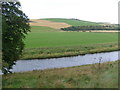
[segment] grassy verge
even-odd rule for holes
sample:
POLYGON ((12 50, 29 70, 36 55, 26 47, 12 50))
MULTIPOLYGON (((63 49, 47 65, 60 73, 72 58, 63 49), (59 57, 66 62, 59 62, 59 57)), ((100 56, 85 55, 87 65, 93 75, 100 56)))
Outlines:
POLYGON ((20 73, 16 73, 5 75, 3 75, 3 88, 117 88, 118 86, 118 61, 114 61, 116 62, 110 62, 99 64, 88 65, 80 66, 71 67, 67 68, 53 69, 49 69, 45 70, 35 71, 20 73))
POLYGON ((118 47, 118 43, 109 43, 105 44, 100 44, 86 45, 74 46, 60 47, 56 47, 40 48, 33 48, 25 49, 22 56, 21 55, 21 59, 39 59, 52 58, 65 57, 70 56, 83 55, 85 54, 92 53, 107 52, 112 51, 119 50, 118 47))

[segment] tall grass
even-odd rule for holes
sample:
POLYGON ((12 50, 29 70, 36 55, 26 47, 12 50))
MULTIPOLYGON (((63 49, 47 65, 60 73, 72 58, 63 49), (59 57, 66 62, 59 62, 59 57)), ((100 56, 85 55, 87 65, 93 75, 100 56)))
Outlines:
POLYGON ((21 55, 21 59, 37 59, 52 58, 62 57, 71 56, 82 55, 90 53, 106 52, 111 51, 119 50, 118 48, 118 44, 116 43, 109 43, 105 44, 99 44, 87 45, 71 46, 67 47, 69 46, 63 47, 54 47, 38 48, 31 48, 25 49, 22 56, 21 55))
POLYGON ((36 71, 27 72, 21 73, 17 73, 5 75, 3 75, 3 88, 118 88, 118 61, 114 61, 116 62, 109 62, 100 64, 86 65, 82 66, 78 66, 66 68, 55 69, 51 69, 36 71))

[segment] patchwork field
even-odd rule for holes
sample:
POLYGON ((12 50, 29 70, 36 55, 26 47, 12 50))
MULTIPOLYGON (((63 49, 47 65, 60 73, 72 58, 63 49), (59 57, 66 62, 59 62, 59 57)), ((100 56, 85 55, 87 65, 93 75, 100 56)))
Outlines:
POLYGON ((48 18, 44 19, 41 20, 45 20, 55 22, 59 22, 66 23, 73 26, 83 26, 96 25, 101 25, 99 23, 87 21, 80 20, 74 19, 66 19, 62 18, 64 19, 60 18, 48 18))
MULTIPOLYGON (((32 22, 30 23, 31 27, 31 32, 28 33, 24 42, 25 42, 25 48, 23 52, 23 54, 20 59, 22 60, 39 59, 52 58, 65 57, 78 55, 82 55, 90 53, 108 52, 111 51, 120 50, 118 47, 118 33, 109 32, 101 32, 103 33, 97 32, 68 32, 60 30, 60 28, 65 27, 71 26, 86 25, 99 25, 98 23, 82 21, 81 20, 63 19, 45 19, 41 20, 31 20, 32 22)), ((79 66, 71 67, 67 68, 53 69, 39 70, 27 72, 15 73, 11 74, 3 75, 3 83, 2 81, 3 88, 118 88, 118 64, 119 60, 114 62, 108 62, 100 64, 100 63, 96 64, 79 66)))
POLYGON ((22 57, 21 55, 21 59, 30 59, 47 58, 62 57, 69 56, 73 56, 82 54, 93 53, 111 51, 118 50, 118 35, 117 31, 111 31, 107 30, 107 32, 105 31, 100 31, 99 29, 99 32, 97 31, 85 32, 71 32, 63 31, 59 28, 73 26, 81 26, 98 25, 96 26, 100 25, 100 23, 85 21, 74 19, 70 19, 52 18, 48 18, 46 19, 32 19, 30 23, 31 27, 31 32, 26 36, 25 43, 25 47, 22 57), (101 32, 103 33, 98 33, 101 32), (113 33, 114 32, 116 33, 113 33))
POLYGON ((63 22, 62 23, 60 22, 53 22, 45 20, 32 19, 30 23, 31 26, 44 26, 53 28, 58 29, 68 27, 72 26, 68 24, 63 22))
POLYGON ((89 25, 87 26, 92 25, 98 25, 96 26, 100 25, 101 25, 101 24, 94 22, 85 21, 81 20, 69 19, 53 18, 48 18, 44 19, 31 19, 30 21, 30 25, 33 26, 41 26, 50 27, 56 29, 64 28, 72 26, 86 26, 89 25))
POLYGON ((104 33, 86 32, 63 32, 59 29, 54 29, 49 27, 41 26, 31 26, 31 31, 27 36, 25 40, 25 49, 21 58, 22 59, 45 58, 59 57, 70 56, 78 55, 82 54, 93 53, 100 52, 111 51, 118 50, 118 33, 104 33))

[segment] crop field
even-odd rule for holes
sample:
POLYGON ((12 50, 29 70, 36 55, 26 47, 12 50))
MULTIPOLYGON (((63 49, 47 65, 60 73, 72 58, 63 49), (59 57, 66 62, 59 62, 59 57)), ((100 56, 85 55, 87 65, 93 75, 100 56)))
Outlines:
POLYGON ((117 42, 118 40, 118 38, 117 33, 97 33, 81 32, 58 32, 61 30, 56 30, 51 28, 38 26, 34 26, 34 28, 32 25, 32 29, 31 31, 28 35, 25 41, 26 47, 27 48, 35 48, 50 47, 56 47, 71 46, 86 45, 94 44, 105 43, 110 43, 117 42))
POLYGON ((31 26, 31 32, 29 33, 33 33, 38 32, 38 33, 45 32, 57 32, 61 30, 57 29, 56 29, 44 26, 31 26))
POLYGON ((82 54, 93 53, 118 50, 118 33, 104 33, 86 32, 62 32, 61 30, 43 26, 31 26, 31 31, 27 36, 25 40, 25 47, 22 57, 21 55, 21 59, 30 59, 47 58, 62 57, 69 56, 73 56, 82 54))
POLYGON ((57 29, 68 27, 72 26, 68 24, 63 22, 53 22, 46 20, 32 19, 30 23, 31 26, 42 26, 49 27, 57 29))

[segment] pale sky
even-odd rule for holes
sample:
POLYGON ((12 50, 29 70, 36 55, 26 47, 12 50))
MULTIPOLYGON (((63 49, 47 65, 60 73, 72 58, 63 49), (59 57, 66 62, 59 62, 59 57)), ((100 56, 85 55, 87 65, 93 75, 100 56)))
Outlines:
POLYGON ((35 19, 48 18, 76 18, 82 20, 97 22, 105 22, 114 23, 118 23, 118 3, 120 0, 19 0, 21 3, 23 12, 31 19, 35 19))

